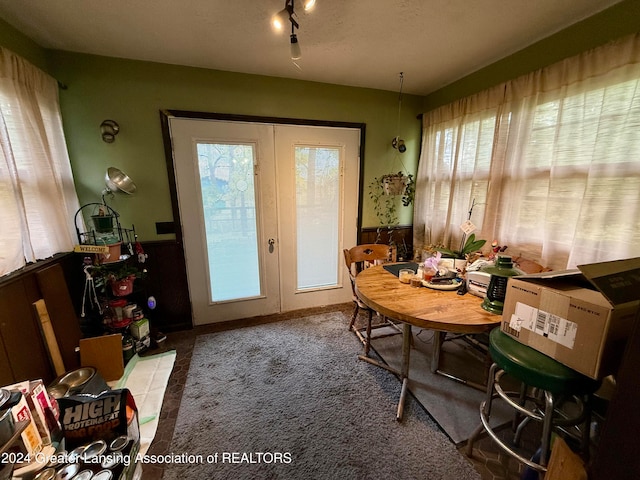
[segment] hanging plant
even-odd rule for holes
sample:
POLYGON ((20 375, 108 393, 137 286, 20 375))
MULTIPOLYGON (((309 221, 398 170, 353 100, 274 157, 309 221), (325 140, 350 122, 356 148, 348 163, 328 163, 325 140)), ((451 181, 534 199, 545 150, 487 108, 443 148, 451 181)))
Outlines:
POLYGON ((397 172, 399 173, 387 174, 382 176, 380 180, 382 184, 383 191, 385 195, 400 195, 404 193, 405 189, 406 182, 405 177, 401 172, 397 172))
MULTIPOLYGON (((386 227, 388 231, 389 244, 394 245, 393 235, 395 228, 399 223, 398 216, 398 202, 397 197, 401 196, 400 200, 403 206, 408 206, 413 203, 415 195, 415 183, 413 174, 404 174, 402 170, 397 172, 388 173, 373 179, 369 186, 369 195, 372 201, 375 213, 380 225, 377 230, 376 244, 380 242, 382 229, 386 227)), ((399 160, 405 170, 407 170, 399 156, 407 150, 404 140, 398 135, 392 140, 392 147, 399 152, 394 160, 399 160)), ((400 71, 400 91, 398 101, 398 117, 397 128, 399 131, 402 96, 403 73, 400 71)))
POLYGON ((382 192, 385 195, 395 196, 402 195, 402 203, 404 206, 408 206, 413 202, 415 194, 415 184, 413 175, 411 174, 406 175, 401 172, 396 173, 386 174, 378 178, 374 179, 374 182, 378 182, 381 184, 382 192))
POLYGON ((408 206, 412 204, 415 198, 415 183, 413 175, 410 174, 405 177, 405 186, 404 191, 402 194, 402 202, 403 206, 408 206))
POLYGON ((375 177, 369 186, 369 195, 372 201, 374 210, 379 223, 377 230, 377 234, 376 243, 380 243, 382 229, 386 226, 389 236, 389 243, 393 245, 393 227, 398 224, 398 219, 396 203, 396 196, 389 195, 385 193, 384 185, 382 177, 375 177))

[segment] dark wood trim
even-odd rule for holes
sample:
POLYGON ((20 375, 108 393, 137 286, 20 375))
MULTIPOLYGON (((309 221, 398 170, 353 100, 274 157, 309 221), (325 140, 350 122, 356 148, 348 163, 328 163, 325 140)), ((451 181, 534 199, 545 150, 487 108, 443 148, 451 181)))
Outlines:
POLYGON ((362 123, 361 126, 360 147, 359 178, 358 184, 359 186, 358 194, 357 217, 357 242, 360 238, 362 229, 362 214, 363 206, 364 184, 364 169, 365 147, 365 142, 366 124, 362 123))
POLYGON ((169 184, 170 195, 175 235, 176 242, 182 246, 183 237, 180 218, 175 175, 173 154, 169 124, 169 119, 172 114, 168 111, 162 110, 160 113, 160 117, 164 151, 169 184))
POLYGON ((221 120, 231 122, 245 122, 256 123, 319 126, 342 128, 363 128, 365 123, 324 120, 281 117, 260 116, 224 113, 212 112, 203 112, 167 109, 161 111, 161 114, 170 117, 217 120, 221 120))
POLYGON ((22 276, 28 275, 46 267, 63 261, 68 256, 72 256, 73 252, 64 252, 56 254, 49 258, 28 264, 22 268, 4 276, 0 277, 0 286, 18 279, 22 276))

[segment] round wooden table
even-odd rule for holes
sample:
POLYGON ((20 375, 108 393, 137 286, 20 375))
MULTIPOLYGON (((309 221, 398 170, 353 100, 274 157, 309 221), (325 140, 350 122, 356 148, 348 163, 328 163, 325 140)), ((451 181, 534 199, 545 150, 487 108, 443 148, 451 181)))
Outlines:
POLYGON ((493 314, 481 308, 482 299, 470 294, 458 295, 456 291, 437 290, 424 287, 416 288, 400 282, 397 276, 385 269, 385 265, 379 265, 364 270, 358 274, 355 280, 355 289, 358 296, 368 307, 389 318, 403 323, 402 368, 398 371, 372 358, 362 355, 358 358, 386 369, 400 376, 402 380, 402 389, 396 418, 401 421, 408 384, 412 326, 435 330, 431 368, 434 373, 439 373, 458 381, 468 382, 439 370, 439 356, 442 343, 447 332, 466 334, 482 333, 500 325, 501 316, 493 314))

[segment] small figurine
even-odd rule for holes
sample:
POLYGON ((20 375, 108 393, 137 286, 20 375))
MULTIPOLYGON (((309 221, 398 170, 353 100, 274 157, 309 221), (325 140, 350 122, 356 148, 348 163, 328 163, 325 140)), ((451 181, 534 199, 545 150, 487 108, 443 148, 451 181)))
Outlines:
POLYGON ((490 260, 494 260, 498 253, 501 253, 505 251, 508 247, 509 246, 501 246, 499 245, 497 240, 494 240, 491 245, 492 249, 492 251, 488 257, 490 260))

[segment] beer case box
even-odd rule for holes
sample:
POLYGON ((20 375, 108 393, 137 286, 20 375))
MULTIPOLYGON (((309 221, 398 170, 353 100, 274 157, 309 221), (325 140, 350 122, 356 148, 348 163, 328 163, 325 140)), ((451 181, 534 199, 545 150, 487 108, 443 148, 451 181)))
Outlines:
POLYGON ((19 451, 29 455, 32 457, 41 452, 43 448, 43 442, 24 394, 23 394, 19 403, 12 407, 11 410, 13 418, 16 423, 24 421, 28 421, 28 424, 21 434, 18 444, 19 451))
POLYGON ((20 391, 23 395, 26 401, 30 411, 31 418, 37 429, 44 446, 52 443, 51 433, 48 426, 45 413, 46 409, 53 409, 49 396, 42 380, 37 380, 20 382, 1 388, 11 391, 20 391))
POLYGON ((640 257, 631 259, 582 265, 573 270, 555 271, 512 277, 508 281, 501 325, 502 330, 522 343, 539 351, 567 366, 591 378, 599 379, 616 371, 635 320, 640 310, 640 257))
POLYGON ((138 320, 131 323, 130 328, 130 333, 135 339, 140 340, 149 335, 150 331, 149 322, 147 318, 143 318, 138 320))

